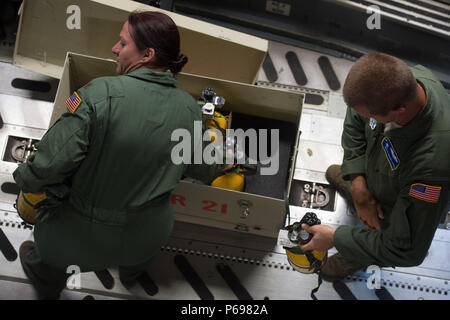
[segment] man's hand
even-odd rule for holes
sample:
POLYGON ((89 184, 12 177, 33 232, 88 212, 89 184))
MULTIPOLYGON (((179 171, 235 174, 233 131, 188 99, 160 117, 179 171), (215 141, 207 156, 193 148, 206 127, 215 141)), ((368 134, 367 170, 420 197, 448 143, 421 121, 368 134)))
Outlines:
POLYGON ((334 235, 335 229, 326 225, 319 225, 309 226, 306 224, 302 224, 301 228, 309 233, 313 234, 313 238, 306 244, 299 247, 303 251, 309 251, 314 250, 322 252, 326 251, 330 249, 334 246, 334 235))
POLYGON ((356 211, 359 219, 365 225, 366 229, 373 230, 381 230, 379 219, 384 219, 383 210, 382 212, 381 204, 374 198, 370 192, 367 187, 366 181, 364 176, 360 175, 356 176, 352 176, 351 192, 356 211))

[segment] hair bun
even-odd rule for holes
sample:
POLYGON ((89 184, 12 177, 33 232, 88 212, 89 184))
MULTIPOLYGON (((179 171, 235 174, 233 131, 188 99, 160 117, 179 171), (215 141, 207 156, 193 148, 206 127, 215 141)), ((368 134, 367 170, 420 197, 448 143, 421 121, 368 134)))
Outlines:
POLYGON ((172 64, 170 68, 170 71, 175 74, 175 73, 179 73, 187 62, 188 62, 188 58, 184 54, 180 53, 177 60, 172 62, 172 64))

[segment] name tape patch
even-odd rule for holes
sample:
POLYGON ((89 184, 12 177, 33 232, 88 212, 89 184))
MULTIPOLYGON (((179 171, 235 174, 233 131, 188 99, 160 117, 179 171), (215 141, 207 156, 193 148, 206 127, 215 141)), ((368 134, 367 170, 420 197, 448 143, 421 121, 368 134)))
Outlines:
POLYGON ((442 188, 438 186, 431 186, 419 183, 412 184, 409 193, 409 195, 417 199, 433 203, 437 203, 439 199, 441 190, 442 188))
POLYGON ((384 137, 382 141, 382 146, 385 152, 386 157, 390 165, 392 170, 396 170, 398 167, 400 163, 397 153, 396 153, 391 141, 386 137, 384 137))
POLYGON ((67 107, 71 113, 74 113, 82 101, 78 94, 75 91, 74 93, 71 97, 67 99, 65 103, 67 107))

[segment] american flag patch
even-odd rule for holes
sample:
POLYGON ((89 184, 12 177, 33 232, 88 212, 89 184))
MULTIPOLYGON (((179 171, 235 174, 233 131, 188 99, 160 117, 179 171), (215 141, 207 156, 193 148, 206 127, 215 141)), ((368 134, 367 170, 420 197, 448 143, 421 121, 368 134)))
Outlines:
POLYGON ((82 101, 81 99, 75 91, 74 93, 71 97, 67 99, 65 103, 67 107, 71 113, 74 113, 82 101))
POLYGON ((418 183, 411 185, 410 192, 409 190, 409 195, 420 200, 422 200, 433 203, 437 203, 439 199, 441 190, 441 187, 435 186, 429 186, 424 184, 418 183))

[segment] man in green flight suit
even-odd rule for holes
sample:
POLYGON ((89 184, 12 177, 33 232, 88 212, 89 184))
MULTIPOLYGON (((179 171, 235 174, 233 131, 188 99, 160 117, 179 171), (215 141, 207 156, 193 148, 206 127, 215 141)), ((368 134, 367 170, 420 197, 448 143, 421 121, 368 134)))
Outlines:
POLYGON ((306 230, 314 234, 311 241, 301 249, 324 251, 336 246, 338 253, 330 257, 322 268, 322 275, 329 280, 341 279, 368 265, 376 265, 380 267, 413 266, 420 265, 426 256, 438 225, 447 214, 449 199, 450 165, 450 96, 435 76, 426 68, 420 65, 409 68, 403 61, 385 54, 373 53, 361 57, 350 70, 343 89, 344 100, 348 106, 342 137, 344 156, 342 166, 334 165, 327 168, 326 177, 348 201, 352 201, 358 217, 365 227, 341 226, 335 229, 325 225, 305 226, 306 230))
POLYGON ((172 229, 173 215, 170 194, 184 174, 205 181, 211 180, 224 165, 191 165, 183 164, 175 165, 171 159, 171 150, 177 142, 170 139, 174 130, 182 128, 193 134, 195 121, 202 121, 202 114, 195 99, 187 93, 177 88, 173 74, 178 73, 187 61, 187 57, 179 52, 180 44, 178 29, 170 17, 158 12, 131 13, 120 33, 120 39, 111 50, 117 55, 117 76, 97 78, 78 90, 66 101, 67 111, 47 132, 37 146, 38 151, 16 169, 13 176, 21 190, 28 193, 46 193, 48 203, 44 214, 38 218, 34 232, 35 243, 26 241, 20 248, 20 257, 24 270, 42 299, 57 299, 64 288, 68 277, 67 268, 74 265, 82 272, 103 270, 109 267, 119 266, 120 281, 128 288, 135 283, 149 280, 146 270, 152 258, 166 241, 172 229))

